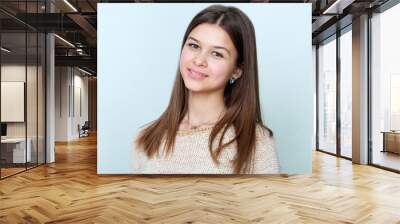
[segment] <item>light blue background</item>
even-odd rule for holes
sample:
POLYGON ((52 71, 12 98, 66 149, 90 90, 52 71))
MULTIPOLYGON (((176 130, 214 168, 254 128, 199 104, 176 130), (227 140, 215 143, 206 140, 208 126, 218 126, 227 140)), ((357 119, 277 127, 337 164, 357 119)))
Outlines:
MULTIPOLYGON (((99 174, 125 174, 132 173, 132 141, 138 128, 144 124, 159 117, 166 107, 168 103, 177 69, 183 35, 191 19, 200 11, 211 4, 206 3, 190 4, 181 3, 161 4, 138 3, 132 4, 98 3, 98 151, 97 155, 98 163, 97 170, 99 174)), ((238 7, 250 17, 255 28, 258 59, 261 103, 264 122, 273 130, 282 171, 286 173, 311 173, 313 126, 313 94, 314 82, 312 70, 311 21, 311 4, 276 4, 254 3, 238 3, 234 4, 222 4, 238 7)))

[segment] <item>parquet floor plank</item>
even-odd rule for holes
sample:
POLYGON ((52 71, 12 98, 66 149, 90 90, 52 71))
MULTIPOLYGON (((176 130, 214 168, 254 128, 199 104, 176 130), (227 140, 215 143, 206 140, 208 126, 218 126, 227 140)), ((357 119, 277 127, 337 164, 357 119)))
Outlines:
POLYGON ((248 176, 244 175, 232 176, 180 175, 97 175, 96 156, 96 136, 91 136, 80 140, 56 144, 56 163, 48 164, 0 181, 0 223, 166 223, 318 223, 400 223, 400 175, 373 167, 353 164, 349 161, 318 152, 313 152, 313 173, 309 175, 262 175, 248 176))

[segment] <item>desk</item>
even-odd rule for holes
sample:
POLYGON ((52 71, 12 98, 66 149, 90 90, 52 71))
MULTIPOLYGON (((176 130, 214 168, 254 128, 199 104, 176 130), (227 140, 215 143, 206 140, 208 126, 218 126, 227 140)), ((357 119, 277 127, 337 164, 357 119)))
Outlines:
POLYGON ((6 154, 7 150, 11 152, 12 156, 12 161, 8 162, 15 163, 26 163, 25 158, 27 158, 27 162, 31 162, 31 146, 32 142, 30 138, 26 138, 28 143, 26 149, 27 149, 25 152, 25 138, 8 138, 4 139, 1 139, 2 149, 2 156, 3 158, 3 153, 6 154), (10 150, 9 146, 15 146, 10 150), (27 154, 24 153, 26 152, 27 154))
POLYGON ((389 131, 385 131, 380 133, 383 133, 383 151, 381 152, 390 152, 400 154, 400 133, 399 131, 395 132, 389 131))

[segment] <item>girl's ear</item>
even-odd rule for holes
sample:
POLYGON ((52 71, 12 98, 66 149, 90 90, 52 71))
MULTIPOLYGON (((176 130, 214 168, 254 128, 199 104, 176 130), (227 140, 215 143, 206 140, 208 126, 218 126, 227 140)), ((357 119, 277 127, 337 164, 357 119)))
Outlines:
POLYGON ((243 66, 242 64, 240 65, 234 70, 234 75, 232 76, 236 79, 238 79, 242 76, 243 70, 243 66))

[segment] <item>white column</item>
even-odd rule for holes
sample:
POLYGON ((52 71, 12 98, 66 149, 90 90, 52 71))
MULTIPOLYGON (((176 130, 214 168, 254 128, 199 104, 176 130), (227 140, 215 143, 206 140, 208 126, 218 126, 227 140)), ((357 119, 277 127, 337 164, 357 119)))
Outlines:
POLYGON ((46 163, 51 163, 55 161, 54 135, 55 133, 55 74, 54 70, 55 66, 55 57, 54 50, 55 46, 54 41, 54 35, 50 33, 46 36, 47 53, 46 51, 47 63, 47 76, 46 78, 47 90, 46 94, 47 100, 46 116, 47 114, 46 123, 46 131, 47 129, 46 136, 46 141, 47 145, 46 152, 47 159, 46 163))
POLYGON ((352 35, 352 76, 352 92, 353 96, 352 105, 352 162, 359 164, 367 164, 368 160, 368 94, 368 52, 368 15, 365 14, 353 20, 352 27, 353 34, 352 35))
MULTIPOLYGON (((55 49, 54 34, 50 33, 46 35, 46 63, 47 61, 46 70, 46 86, 47 84, 46 91, 46 163, 50 163, 55 162, 55 147, 54 143, 55 127, 55 49)), ((46 5, 48 12, 54 12, 54 7, 49 0, 46 5)))

